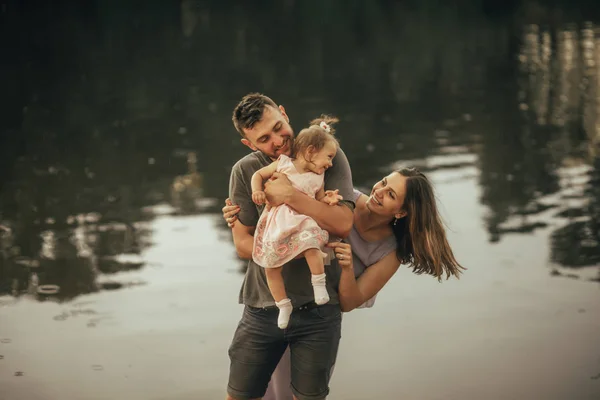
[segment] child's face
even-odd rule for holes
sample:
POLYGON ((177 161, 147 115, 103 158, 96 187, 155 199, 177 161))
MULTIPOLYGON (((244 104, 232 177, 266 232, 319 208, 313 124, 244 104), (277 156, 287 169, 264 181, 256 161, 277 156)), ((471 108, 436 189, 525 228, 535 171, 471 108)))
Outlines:
POLYGON ((332 161, 335 156, 337 151, 337 147, 336 143, 332 141, 328 141, 322 149, 312 155, 311 162, 308 164, 311 171, 317 174, 323 174, 328 168, 332 166, 332 161))

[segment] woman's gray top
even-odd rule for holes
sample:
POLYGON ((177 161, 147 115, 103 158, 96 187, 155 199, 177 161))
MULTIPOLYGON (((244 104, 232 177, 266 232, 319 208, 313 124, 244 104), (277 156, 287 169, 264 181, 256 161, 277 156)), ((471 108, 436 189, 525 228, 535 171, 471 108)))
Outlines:
MULTIPOLYGON (((353 226, 349 235, 345 240, 352 246, 354 274, 357 278, 370 266, 376 263, 390 253, 395 251, 397 247, 395 237, 393 236, 377 241, 366 241, 353 226)), ((374 296, 358 308, 369 308, 373 306, 376 296, 374 296)), ((354 188, 354 197, 355 205, 362 193, 354 188)))

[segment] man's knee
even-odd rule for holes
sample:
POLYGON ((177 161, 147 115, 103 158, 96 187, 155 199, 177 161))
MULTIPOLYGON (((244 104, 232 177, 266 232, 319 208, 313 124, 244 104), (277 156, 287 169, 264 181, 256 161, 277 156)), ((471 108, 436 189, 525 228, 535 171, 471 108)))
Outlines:
POLYGON ((271 375, 287 346, 283 335, 283 331, 276 326, 278 310, 275 308, 266 310, 246 307, 242 319, 235 334, 229 349, 230 365, 228 387, 227 391, 228 399, 242 400, 261 399, 267 389, 271 375))
POLYGON ((302 400, 311 399, 325 399, 329 391, 329 383, 332 368, 335 363, 340 338, 341 320, 339 305, 326 305, 298 312, 298 319, 302 321, 302 326, 313 329, 309 333, 295 339, 290 346, 291 352, 291 371, 292 389, 297 397, 302 400))

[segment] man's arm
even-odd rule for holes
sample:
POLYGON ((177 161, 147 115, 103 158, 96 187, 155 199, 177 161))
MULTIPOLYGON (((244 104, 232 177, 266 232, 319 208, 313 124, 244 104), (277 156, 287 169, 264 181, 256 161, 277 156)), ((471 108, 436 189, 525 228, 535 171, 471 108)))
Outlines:
POLYGON ((316 194, 315 197, 316 200, 321 201, 322 201, 325 196, 325 192, 324 187, 323 185, 316 194))
POLYGON ((301 214, 306 215, 314 219, 319 226, 333 235, 342 238, 346 238, 350 233, 353 223, 353 210, 344 203, 332 206, 317 200, 295 189, 285 175, 280 173, 274 173, 272 180, 265 183, 265 191, 268 201, 271 206, 277 206, 281 204, 285 204, 301 214))
POLYGON ((300 213, 312 217, 320 226, 331 234, 343 238, 347 237, 351 230, 353 223, 354 194, 352 184, 352 178, 349 163, 343 151, 339 149, 333 161, 333 166, 325 172, 325 190, 339 190, 339 194, 344 199, 340 204, 333 206, 318 201, 294 189, 286 175, 275 173, 271 181, 265 183, 265 192, 270 204, 274 206, 284 203, 300 213))
POLYGON ((237 254, 240 258, 248 260, 252 258, 253 246, 254 239, 253 235, 254 233, 255 227, 250 227, 243 225, 240 221, 236 221, 232 229, 233 239, 237 254))
POLYGON ((256 206, 252 201, 250 193, 250 179, 245 178, 244 169, 249 166, 236 163, 231 172, 229 190, 229 196, 232 202, 240 207, 238 215, 238 219, 235 223, 232 230, 233 240, 238 256, 244 259, 251 259, 253 247, 253 235, 259 216, 256 206))
POLYGON ((321 201, 316 200, 297 190, 293 190, 292 194, 285 203, 290 207, 299 213, 309 216, 315 220, 319 226, 333 235, 342 238, 346 238, 350 233, 353 223, 353 211, 348 206, 341 204, 331 206, 321 201))

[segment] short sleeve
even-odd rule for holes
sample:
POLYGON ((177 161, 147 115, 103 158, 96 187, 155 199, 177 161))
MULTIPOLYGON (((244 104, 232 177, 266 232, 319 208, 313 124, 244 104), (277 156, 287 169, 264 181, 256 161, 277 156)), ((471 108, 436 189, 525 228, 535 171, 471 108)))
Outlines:
POLYGON ((283 162, 287 162, 287 161, 291 162, 291 158, 284 154, 280 154, 277 160, 279 163, 283 162))
POLYGON ((259 214, 255 204, 252 200, 251 196, 250 183, 245 178, 240 165, 236 164, 232 169, 230 177, 229 188, 229 197, 233 204, 240 206, 240 211, 238 215, 238 218, 241 223, 246 226, 256 226, 259 218, 259 214))
POLYGON ((366 301, 356 308, 359 309, 367 308, 371 308, 374 306, 377 295, 377 294, 370 299, 366 301))
POLYGON ((325 174, 324 189, 327 190, 339 190, 339 194, 343 197, 344 202, 353 209, 355 204, 355 197, 350 166, 347 158, 344 152, 340 148, 333 160, 332 167, 327 170, 325 174))

